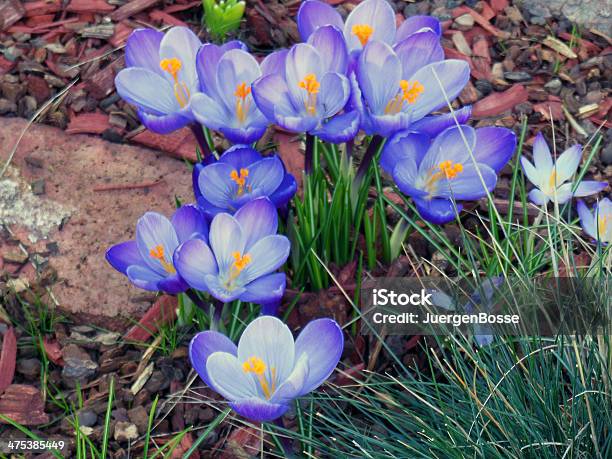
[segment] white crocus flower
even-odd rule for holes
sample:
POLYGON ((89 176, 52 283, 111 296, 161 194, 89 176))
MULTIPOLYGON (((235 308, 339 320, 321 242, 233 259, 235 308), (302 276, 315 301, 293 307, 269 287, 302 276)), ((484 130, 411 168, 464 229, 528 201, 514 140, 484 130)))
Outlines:
POLYGON ((608 183, 593 181, 583 181, 576 185, 571 180, 578 168, 582 155, 582 147, 578 145, 572 146, 561 154, 554 163, 548 146, 541 133, 538 133, 533 146, 534 165, 523 156, 521 162, 525 175, 537 187, 529 193, 529 200, 537 205, 544 205, 551 201, 562 204, 574 197, 581 197, 596 194, 607 187, 608 183))

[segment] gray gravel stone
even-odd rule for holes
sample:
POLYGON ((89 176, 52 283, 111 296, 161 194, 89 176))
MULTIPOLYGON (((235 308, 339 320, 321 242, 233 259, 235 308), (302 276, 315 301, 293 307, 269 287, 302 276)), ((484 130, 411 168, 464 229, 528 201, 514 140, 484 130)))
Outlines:
POLYGON ((558 17, 565 16, 571 21, 581 26, 594 29, 608 35, 612 35, 612 11, 610 0, 518 0, 515 2, 531 15, 530 22, 538 24, 544 19, 554 16, 558 17))

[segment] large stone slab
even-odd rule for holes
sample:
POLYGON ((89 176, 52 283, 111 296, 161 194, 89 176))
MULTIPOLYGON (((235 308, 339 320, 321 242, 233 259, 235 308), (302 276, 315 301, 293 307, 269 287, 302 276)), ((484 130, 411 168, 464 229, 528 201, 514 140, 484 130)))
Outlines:
MULTIPOLYGON (((58 281, 51 286, 53 296, 62 309, 80 319, 111 328, 119 328, 137 320, 153 301, 153 295, 131 286, 125 277, 113 270, 105 261, 104 253, 110 245, 133 237, 136 220, 147 210, 154 210, 170 216, 174 208, 174 196, 185 202, 193 200, 190 173, 185 163, 155 151, 133 146, 115 144, 84 135, 66 135, 60 130, 48 126, 32 125, 21 142, 7 174, 0 179, 0 218, 22 242, 32 258, 34 253, 43 253, 58 274, 58 281), (150 187, 99 191, 114 185, 134 185, 159 182, 150 187)), ((19 135, 28 124, 25 120, 0 118, 0 166, 4 164, 19 135)), ((4 254, 0 240, 0 255, 4 254)))
POLYGON ((596 30, 607 35, 612 34, 612 10, 610 0, 519 0, 516 2, 528 10, 530 14, 537 17, 548 18, 552 16, 565 16, 571 21, 585 28, 596 30))

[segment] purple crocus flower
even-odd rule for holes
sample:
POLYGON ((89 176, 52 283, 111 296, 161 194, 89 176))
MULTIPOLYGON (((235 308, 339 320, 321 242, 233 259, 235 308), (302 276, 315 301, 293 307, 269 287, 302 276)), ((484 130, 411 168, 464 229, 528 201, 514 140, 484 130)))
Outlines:
POLYGON ((209 128, 219 131, 229 140, 234 143, 247 144, 258 140, 264 133, 269 123, 267 119, 254 103, 251 87, 252 83, 263 75, 259 63, 244 49, 244 45, 240 46, 240 42, 234 42, 223 47, 212 44, 203 45, 197 56, 197 69, 202 93, 193 96, 191 105, 193 114, 198 121, 209 128))
POLYGON ((255 149, 242 145, 237 145, 227 150, 217 161, 212 155, 206 158, 203 162, 196 165, 193 170, 193 186, 198 205, 210 221, 219 212, 233 213, 247 203, 261 196, 266 196, 278 208, 285 206, 295 193, 297 189, 295 178, 287 172, 283 163, 279 156, 275 155, 263 157, 255 149))
POLYGON ((127 276, 134 285, 140 288, 151 291, 163 291, 170 294, 176 294, 187 290, 188 286, 178 273, 173 263, 173 256, 176 249, 180 244, 192 239, 207 241, 208 231, 208 225, 202 213, 194 205, 185 205, 176 210, 171 220, 156 212, 148 212, 138 220, 136 227, 136 239, 115 245, 106 251, 106 259, 115 269, 127 276))
POLYGON ((341 113, 350 97, 350 85, 345 75, 348 59, 346 47, 340 32, 332 26, 318 28, 309 39, 309 43, 302 43, 295 45, 286 53, 275 55, 272 67, 279 68, 284 61, 284 71, 267 74, 253 84, 253 94, 258 107, 269 120, 292 132, 307 132, 329 142, 338 143, 352 139, 359 128, 359 115, 354 111, 341 113))
POLYGON ((400 132, 390 139, 383 149, 380 161, 381 167, 393 177, 400 190, 413 198, 419 212, 424 219, 437 224, 442 224, 453 220, 456 216, 455 205, 458 213, 463 206, 452 201, 476 200, 484 196, 495 187, 497 174, 511 158, 516 144, 516 138, 513 132, 504 128, 491 127, 476 129, 464 125, 446 129, 432 141, 426 134, 410 131, 400 132), (483 187, 478 171, 484 180, 485 187, 483 187), (475 165, 470 154, 470 149, 476 161, 475 165), (469 151, 464 142, 464 136, 469 146, 469 151))
POLYGON ((606 245, 612 243, 612 201, 606 197, 597 202, 592 211, 588 209, 585 203, 581 200, 578 201, 577 208, 583 230, 596 241, 606 245))
POLYGON ((304 328, 295 341, 288 327, 280 319, 270 316, 261 316, 249 324, 244 331, 237 346, 225 335, 212 331, 205 331, 197 334, 190 343, 189 352, 192 365, 204 382, 230 402, 230 406, 240 415, 255 422, 267 422, 279 418, 288 410, 293 399, 303 396, 319 387, 331 374, 336 367, 343 352, 344 339, 342 331, 336 322, 330 319, 320 319, 312 321, 304 328))
POLYGON ((366 45, 357 62, 355 73, 351 75, 352 92, 351 105, 359 111, 361 127, 368 134, 374 134, 387 137, 398 131, 406 129, 433 111, 446 106, 447 99, 452 100, 458 95, 469 80, 470 72, 468 64, 460 60, 443 60, 444 56, 437 36, 431 30, 414 34, 393 49, 386 43, 378 41, 371 41, 366 45))
POLYGON ((581 181, 577 186, 574 182, 565 183, 573 177, 579 166, 582 156, 582 146, 574 145, 563 152, 554 163, 550 150, 542 134, 538 133, 533 145, 533 164, 522 155, 521 162, 524 172, 530 182, 536 186, 528 195, 531 202, 537 205, 545 205, 550 201, 562 204, 568 201, 573 197, 582 197, 595 194, 606 188, 608 184, 604 182, 592 181, 581 181))
POLYGON ((151 131, 166 134, 194 122, 190 107, 191 96, 199 90, 195 63, 196 55, 201 43, 195 34, 185 27, 175 27, 164 33, 151 29, 138 29, 131 34, 127 41, 125 57, 126 68, 120 71, 115 79, 116 90, 122 98, 137 107, 139 116, 143 124, 151 131))
POLYGON ((194 289, 207 292, 224 303, 238 299, 242 301, 266 304, 278 302, 284 293, 286 281, 285 274, 274 272, 285 263, 290 251, 290 241, 284 236, 276 234, 278 224, 276 207, 266 198, 258 198, 246 204, 238 210, 234 216, 226 213, 218 213, 212 221, 209 236, 209 242, 199 239, 190 240, 181 245, 174 254, 174 264, 181 277, 194 289))
POLYGON ((312 33, 322 26, 331 25, 342 31, 345 40, 351 53, 359 52, 370 41, 376 40, 392 45, 400 42, 417 32, 425 30, 432 30, 437 36, 441 36, 441 28, 438 20, 430 16, 414 16, 406 19, 396 31, 396 21, 394 11, 386 0, 366 0, 360 3, 348 16, 345 24, 340 15, 333 7, 319 0, 306 0, 301 4, 297 17, 298 28, 301 36, 304 41, 308 40, 312 33))

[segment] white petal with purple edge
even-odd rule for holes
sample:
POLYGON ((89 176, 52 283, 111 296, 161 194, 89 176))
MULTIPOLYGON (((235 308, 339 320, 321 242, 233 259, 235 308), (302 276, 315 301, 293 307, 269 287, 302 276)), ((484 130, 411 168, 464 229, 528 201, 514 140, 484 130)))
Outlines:
POLYGON ((145 265, 138 249, 136 241, 132 240, 117 244, 108 249, 106 253, 106 258, 110 265, 121 273, 125 274, 128 267, 132 265, 145 265))
POLYGON ((541 191, 539 189, 535 188, 529 192, 528 196, 531 202, 532 202, 537 205, 544 205, 549 202, 549 197, 541 191))
POLYGON ((254 192, 257 190, 263 195, 269 195, 275 191, 282 181, 285 174, 284 168, 279 158, 275 156, 262 159, 254 163, 248 168, 249 174, 246 183, 247 186, 252 188, 254 192))
POLYGON ((332 25, 342 29, 343 25, 343 21, 339 13, 332 7, 326 3, 318 0, 307 0, 302 2, 297 15, 297 24, 300 35, 303 41, 306 41, 317 28, 327 25, 332 25))
POLYGON ((520 161, 525 175, 530 182, 535 185, 539 184, 541 180, 541 176, 540 171, 536 170, 536 169, 530 161, 523 156, 521 156, 520 161))
POLYGON ((243 283, 247 284, 258 278, 274 271, 284 264, 289 255, 290 249, 290 243, 287 237, 280 235, 271 235, 263 238, 258 241, 249 249, 248 253, 251 257, 251 262, 247 265, 242 274, 243 283))
POLYGON ((321 87, 317 103, 317 114, 325 118, 331 117, 340 111, 347 103, 350 93, 349 83, 347 78, 343 75, 336 73, 326 73, 321 80, 321 87))
POLYGON ((185 281, 193 288, 202 291, 207 291, 207 285, 205 282, 206 275, 216 275, 218 271, 215 258, 210 248, 205 242, 200 239, 192 239, 179 246, 174 255, 173 262, 178 272, 185 281))
MULTIPOLYGON (((599 193, 608 187, 608 184, 604 182, 592 181, 582 181, 576 188, 572 196, 579 197, 583 197, 599 193)), ((572 184, 566 184, 569 185, 574 186, 573 182, 572 184)))
POLYGON ((483 127, 476 130, 476 144, 474 148, 474 155, 477 161, 486 164, 499 173, 512 156, 516 146, 516 135, 509 129, 497 127, 483 127))
POLYGON ((227 208, 233 199, 237 191, 237 184, 233 182, 230 175, 235 169, 229 164, 221 162, 217 162, 203 168, 198 177, 198 185, 203 197, 213 205, 222 208, 227 208))
POLYGON ((444 52, 440 44, 439 38, 432 30, 416 33, 399 44, 394 49, 402 64, 402 79, 410 80, 417 70, 429 64, 440 61, 444 59, 444 52))
POLYGON ((395 37, 396 27, 395 14, 392 8, 386 0, 367 0, 360 3, 351 12, 347 18, 344 28, 344 34, 349 50, 359 49, 363 48, 360 41, 353 31, 353 27, 357 25, 369 25, 372 29, 372 33, 368 41, 380 41, 388 44, 392 44, 395 37))
POLYGON ((356 78, 363 96, 367 103, 372 113, 379 114, 384 113, 385 108, 390 100, 398 93, 401 76, 401 63, 389 45, 381 42, 374 41, 367 44, 359 58, 356 71, 356 78))
POLYGON ((286 277, 285 273, 273 273, 262 277, 261 277, 250 283, 245 286, 246 292, 240 296, 242 301, 263 304, 281 300, 286 287, 286 277))
POLYGON ((340 30, 333 26, 323 26, 316 30, 308 39, 308 44, 312 45, 320 54, 323 64, 323 72, 332 72, 346 74, 348 67, 348 52, 344 38, 340 30))
POLYGON ((227 272, 234 261, 233 253, 236 252, 243 254, 246 239, 240 225, 235 218, 228 214, 224 213, 215 216, 211 224, 209 236, 210 245, 218 264, 219 272, 223 273, 227 272))
POLYGON ((569 148, 558 157, 554 165, 556 173, 556 184, 559 185, 570 179, 576 172, 580 163, 582 156, 582 147, 579 145, 575 145, 569 148))
POLYGON ((208 377, 213 389, 229 401, 233 401, 246 398, 257 396, 258 392, 254 381, 248 374, 243 371, 241 363, 236 356, 226 352, 214 352, 208 358, 206 364, 206 369, 208 377))
POLYGON ((546 176, 550 175, 553 166, 553 162, 550 150, 542 134, 543 133, 538 133, 534 142, 533 147, 533 155, 534 165, 537 170, 542 174, 546 176))
POLYGON ((275 114, 277 111, 285 115, 296 115, 296 110, 292 103, 287 84, 284 78, 278 74, 270 74, 259 79, 255 82, 252 89, 254 98, 258 107, 267 118, 271 121, 275 121, 275 114))
POLYGON ((157 250, 160 245, 163 250, 163 255, 165 262, 171 263, 175 249, 179 246, 179 241, 175 230, 170 221, 164 216, 155 212, 146 212, 138 221, 136 227, 136 240, 140 254, 143 259, 148 266, 161 275, 165 276, 167 273, 160 260, 151 256, 151 250, 157 250))
POLYGON ((269 402, 283 404, 288 403, 293 399, 301 395, 305 385, 308 380, 309 370, 309 359, 307 354, 304 352, 301 356, 297 357, 295 367, 287 379, 282 382, 273 394, 269 402))
MULTIPOLYGON (((234 113, 237 100, 235 94, 239 85, 244 84, 250 89, 251 84, 262 75, 259 65, 255 58, 246 51, 235 49, 225 53, 219 61, 216 74, 217 86, 220 95, 225 102, 227 109, 234 113)), ((245 101, 249 102, 253 96, 247 95, 245 101)))
POLYGON ((156 115, 164 115, 179 111, 181 108, 174 95, 174 92, 170 83, 158 74, 143 68, 132 67, 120 71, 115 78, 115 85, 118 93, 123 99, 156 115))
POLYGON ((178 78, 180 82, 184 82, 189 90, 193 94, 198 88, 198 81, 196 69, 196 56, 202 42, 197 37, 188 27, 172 27, 165 35, 160 44, 160 59, 177 58, 181 63, 181 67, 178 73, 178 78))
POLYGON ((472 127, 465 125, 449 127, 436 137, 430 147, 419 166, 420 173, 424 174, 428 173, 433 169, 438 169, 441 162, 448 161, 455 163, 465 164, 472 162, 471 158, 470 151, 474 152, 474 148, 476 141, 476 132, 472 127))
POLYGON ((279 74, 283 79, 285 76, 285 61, 287 56, 288 50, 286 49, 280 49, 282 50, 275 51, 266 56, 261 63, 260 66, 263 75, 279 74))
POLYGON ((190 104, 191 110, 195 118, 198 122, 211 129, 218 130, 225 125, 230 124, 234 121, 232 116, 225 106, 220 104, 214 99, 203 93, 197 93, 191 97, 190 104))
POLYGON ((577 204, 577 212, 580 218, 581 223, 582 227, 586 233, 595 239, 597 239, 597 228, 595 224, 595 217, 593 213, 589 210, 585 203, 580 199, 577 204))
POLYGON ((234 216, 241 226, 246 234, 245 251, 249 251, 253 244, 264 237, 277 233, 278 225, 278 219, 277 212, 275 207, 268 198, 263 197, 254 200, 246 204, 239 209, 234 216))
POLYGON ((162 71, 160 67, 159 47, 164 34, 161 32, 151 29, 137 29, 132 32, 128 38, 126 45, 125 58, 126 68, 133 67, 142 67, 162 75, 162 71))
POLYGON ((307 90, 300 87, 300 83, 309 75, 314 75, 320 83, 323 72, 323 64, 320 55, 314 47, 305 43, 299 43, 291 48, 286 59, 286 82, 292 102, 297 107, 304 110, 307 105, 309 94, 307 90))
POLYGON ((132 265, 127 268, 126 273, 129 280, 136 286, 142 289, 150 291, 159 291, 158 284, 165 277, 157 273, 150 269, 150 268, 139 265, 132 265))
POLYGON ((344 339, 342 331, 336 322, 330 319, 318 319, 309 323, 301 332, 295 342, 295 354, 297 359, 301 358, 305 354, 308 358, 309 370, 308 376, 301 391, 300 395, 303 395, 315 389, 323 383, 331 374, 336 367, 342 354, 344 345, 344 339))
POLYGON ((238 414, 252 421, 259 422, 266 422, 274 420, 280 417, 289 409, 289 405, 279 404, 274 404, 261 399, 262 398, 254 398, 235 401, 229 405, 238 413, 238 414))
POLYGON ((208 225, 203 215, 197 207, 193 205, 184 205, 177 209, 172 217, 171 222, 176 232, 180 244, 197 235, 199 235, 207 240, 208 234, 208 225))
POLYGON ((266 365, 266 375, 268 381, 272 381, 270 369, 274 368, 277 386, 289 377, 294 368, 295 346, 293 337, 288 327, 278 318, 271 316, 260 316, 247 326, 238 343, 238 359, 241 363, 252 357, 256 357, 263 360, 266 365))
POLYGON ((237 355, 237 347, 227 336, 215 331, 204 331, 195 335, 192 339, 189 346, 189 355, 192 365, 203 381, 210 386, 206 365, 209 356, 216 352, 225 352, 233 355, 237 355))
POLYGON ((439 37, 441 34, 441 27, 439 21, 435 18, 431 16, 427 16, 416 15, 407 18, 399 27, 396 34, 395 41, 398 43, 404 40, 416 32, 427 30, 431 30, 439 37))
POLYGON ((483 164, 478 164, 478 168, 471 164, 466 164, 461 172, 453 179, 441 181, 441 186, 434 194, 435 197, 448 198, 453 198, 459 200, 475 200, 483 197, 494 188, 497 180, 497 175, 491 168, 483 164), (447 186, 442 186, 443 182, 447 186))
POLYGON ((429 136, 416 132, 403 131, 397 134, 385 143, 380 159, 380 165, 387 173, 392 174, 395 166, 401 161, 409 158, 415 163, 415 167, 421 162, 428 149, 430 144, 430 140, 429 136))

